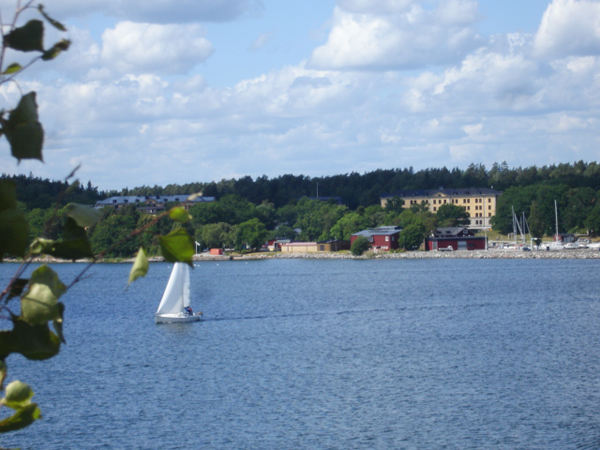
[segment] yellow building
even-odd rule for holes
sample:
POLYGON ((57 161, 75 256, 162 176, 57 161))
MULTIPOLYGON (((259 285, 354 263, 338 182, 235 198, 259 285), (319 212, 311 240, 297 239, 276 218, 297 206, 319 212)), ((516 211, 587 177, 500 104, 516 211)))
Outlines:
POLYGON ((396 197, 404 201, 403 208, 410 208, 411 206, 420 204, 424 202, 428 207, 429 211, 436 213, 439 207, 445 204, 452 204, 463 207, 470 217, 470 223, 469 228, 487 228, 491 227, 490 218, 496 214, 496 208, 497 200, 502 193, 493 189, 487 188, 473 188, 449 189, 439 188, 441 189, 421 190, 411 190, 401 191, 391 194, 387 194, 381 197, 381 206, 384 208, 389 200, 396 197))

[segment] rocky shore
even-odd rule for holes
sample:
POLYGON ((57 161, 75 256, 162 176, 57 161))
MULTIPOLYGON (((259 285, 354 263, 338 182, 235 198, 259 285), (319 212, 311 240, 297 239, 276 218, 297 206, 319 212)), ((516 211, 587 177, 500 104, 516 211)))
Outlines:
MULTIPOLYGON (((352 255, 348 252, 291 253, 267 252, 242 255, 229 255, 217 256, 206 254, 194 255, 193 262, 228 261, 240 261, 274 259, 355 259, 359 260, 374 259, 600 259, 600 250, 584 249, 553 251, 528 251, 489 249, 491 250, 453 251, 419 251, 394 253, 370 254, 357 257, 352 255)), ((37 263, 65 263, 72 262, 49 257, 33 259, 37 263)), ((128 259, 97 261, 108 263, 134 263, 134 258, 128 259)), ((163 257, 150 257, 149 262, 164 262, 163 257)), ((20 263, 20 260, 6 258, 4 262, 20 263)), ((89 260, 78 260, 77 263, 89 263, 89 260)))
MULTIPOLYGON (((509 250, 491 250, 455 251, 421 251, 378 254, 356 257, 348 253, 327 253, 323 252, 315 253, 289 253, 285 254, 279 253, 271 253, 253 254, 241 256, 227 257, 223 259, 244 260, 250 260, 276 258, 283 259, 600 259, 600 251, 596 250, 586 249, 555 251, 531 251, 509 250)), ((208 258, 203 257, 195 258, 195 261, 208 260, 208 258)))

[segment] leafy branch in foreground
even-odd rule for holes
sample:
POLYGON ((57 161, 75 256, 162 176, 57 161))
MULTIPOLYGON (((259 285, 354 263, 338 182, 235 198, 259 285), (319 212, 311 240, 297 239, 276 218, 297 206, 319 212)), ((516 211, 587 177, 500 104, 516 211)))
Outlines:
MULTIPOLYGON (((22 262, 0 295, 0 317, 10 326, 0 331, 0 389, 4 389, 4 381, 7 375, 6 358, 15 352, 31 360, 46 360, 58 354, 64 341, 63 322, 65 306, 61 299, 84 275, 102 255, 94 255, 86 230, 100 220, 102 213, 88 206, 72 203, 65 207, 66 218, 60 239, 36 238, 28 248, 28 223, 17 202, 16 185, 12 180, 0 180, 0 264, 6 257, 19 258, 22 262), (64 284, 53 269, 44 264, 36 268, 28 279, 24 275, 36 258, 47 256, 68 260, 89 260, 87 264, 69 285, 64 284)), ((11 25, 2 24, 3 39, 0 54, 0 85, 15 81, 15 77, 38 60, 51 60, 69 47, 71 41, 63 39, 46 49, 43 44, 44 21, 31 19, 22 26, 16 26, 22 13, 29 10, 38 12, 46 22, 61 31, 66 31, 65 27, 46 13, 42 5, 34 6, 34 0, 29 0, 21 7, 19 2, 11 25), (28 64, 11 63, 5 68, 5 59, 8 49, 37 53, 28 64)), ((0 137, 5 136, 10 145, 12 155, 19 162, 24 159, 36 159, 43 162, 42 152, 44 131, 40 122, 35 91, 21 96, 16 108, 10 110, 0 109, 0 137)), ((5 407, 15 412, 0 421, 0 433, 18 430, 28 426, 41 417, 39 406, 31 401, 34 392, 28 385, 19 381, 14 381, 6 386, 4 398, 0 399, 0 407, 5 407)), ((181 261, 191 264, 194 249, 193 240, 184 229, 180 228, 159 238, 161 251, 165 259, 172 262, 181 261)), ((175 207, 124 239, 134 239, 167 214, 173 221, 184 222, 192 219, 184 208, 175 207)), ((147 274, 149 265, 145 250, 141 247, 130 274, 129 283, 147 274)), ((79 185, 76 180, 67 190, 79 185)), ((76 169, 66 178, 74 176, 76 169)), ((121 245, 121 240, 113 245, 121 245)))

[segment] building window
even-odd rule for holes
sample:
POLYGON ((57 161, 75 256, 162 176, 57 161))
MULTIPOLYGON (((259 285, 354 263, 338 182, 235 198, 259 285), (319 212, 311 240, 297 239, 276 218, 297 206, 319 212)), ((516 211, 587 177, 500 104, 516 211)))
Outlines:
POLYGON ((437 208, 435 207, 433 207, 433 211, 436 212, 437 208))
POLYGON ((390 241, 389 240, 389 236, 386 236, 385 239, 386 242, 390 241))
POLYGON ((491 210, 491 205, 488 205, 488 210, 491 210))

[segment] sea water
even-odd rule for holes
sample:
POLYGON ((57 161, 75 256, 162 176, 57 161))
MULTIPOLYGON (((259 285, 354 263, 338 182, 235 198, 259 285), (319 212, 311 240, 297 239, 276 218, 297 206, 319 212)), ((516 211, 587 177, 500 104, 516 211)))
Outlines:
MULTIPOLYGON (((98 264, 64 298, 66 343, 57 357, 41 363, 10 355, 7 382, 18 378, 31 384, 44 417, 25 430, 0 437, 0 446, 30 449, 278 449, 600 449, 600 272, 596 260, 274 260, 197 263, 191 275, 193 309, 205 313, 203 323, 155 325, 153 316, 173 266, 167 263, 151 263, 149 275, 126 289, 129 264, 98 264)), ((68 284, 83 267, 79 263, 52 266, 68 284)), ((17 266, 3 263, 0 272, 3 287, 17 266)))

